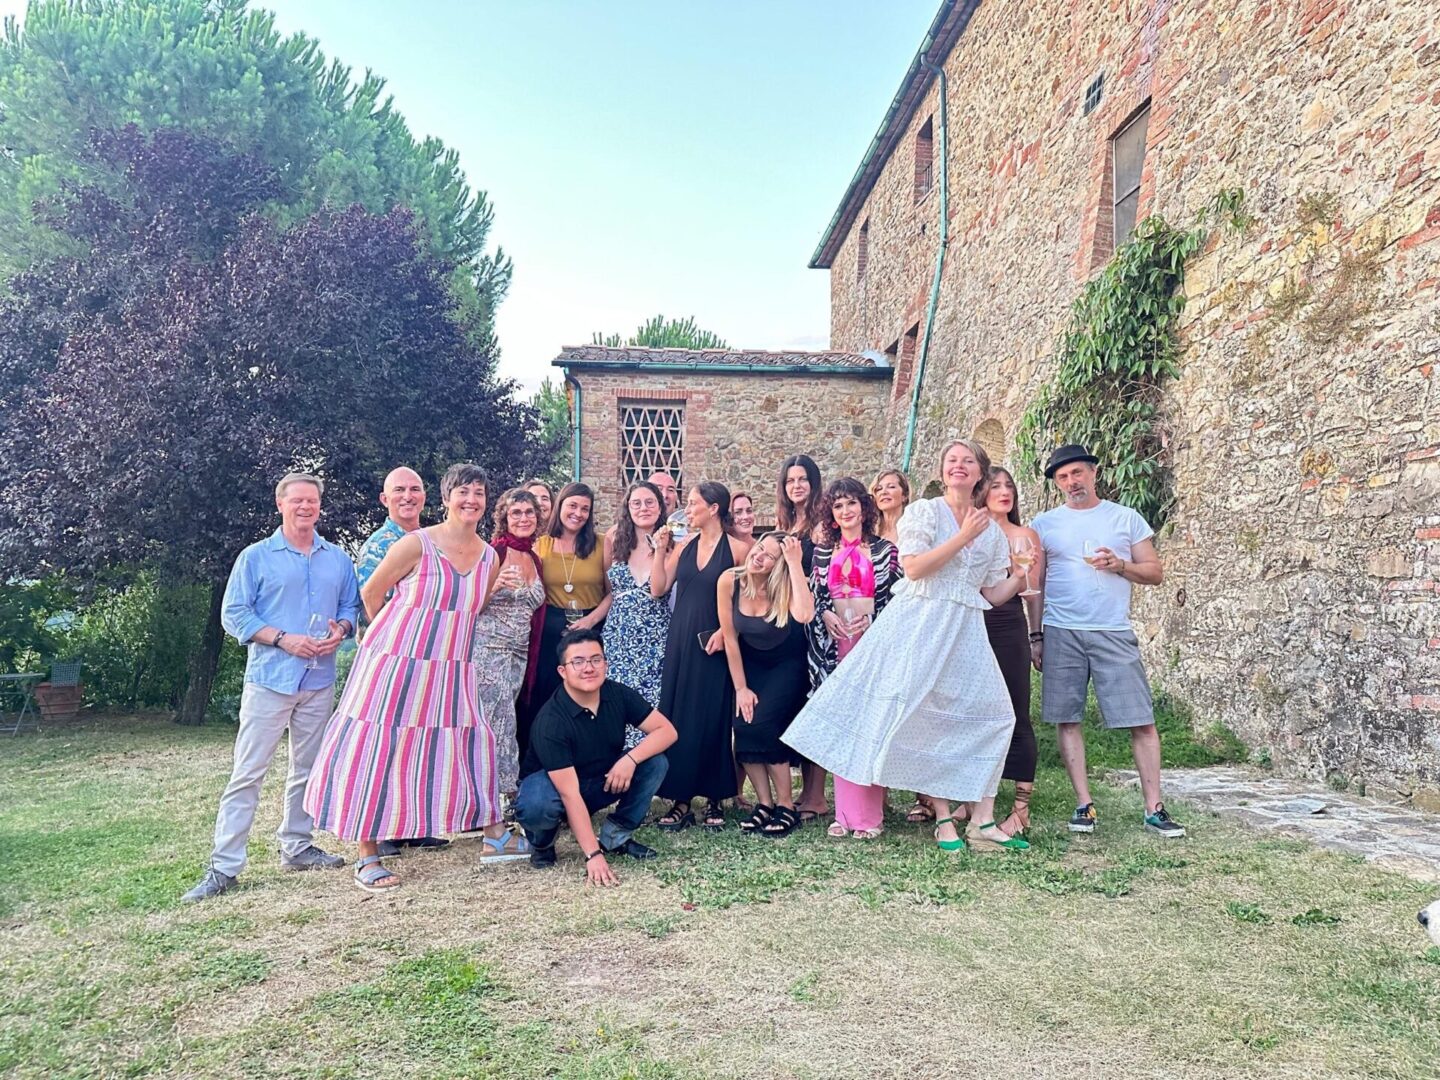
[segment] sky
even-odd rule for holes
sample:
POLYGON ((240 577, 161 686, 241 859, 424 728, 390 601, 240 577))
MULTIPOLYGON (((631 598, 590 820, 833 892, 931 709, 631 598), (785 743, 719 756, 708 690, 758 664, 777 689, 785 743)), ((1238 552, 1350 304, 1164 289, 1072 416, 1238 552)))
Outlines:
MULTIPOLYGON (((574 0, 564 3, 542 0, 259 0, 286 34, 300 30, 317 39, 328 56, 381 75, 415 136, 434 135, 456 150, 472 187, 485 191, 496 212, 491 237, 514 261, 513 285, 497 316, 502 372, 530 391, 555 370, 550 365, 562 345, 589 343, 593 331, 628 333, 652 316, 692 317, 736 347, 822 349, 829 345, 828 271, 807 269, 808 261, 924 35, 940 0, 574 0)), ((24 6, 16 0, 0 0, 0 13, 24 6)))

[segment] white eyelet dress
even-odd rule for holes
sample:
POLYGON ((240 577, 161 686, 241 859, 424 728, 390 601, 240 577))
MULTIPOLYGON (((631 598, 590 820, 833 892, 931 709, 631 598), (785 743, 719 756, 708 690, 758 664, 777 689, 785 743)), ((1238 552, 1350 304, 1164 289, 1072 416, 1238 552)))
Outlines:
MULTIPOLYGON (((987 637, 983 613, 990 607, 978 590, 1004 582, 1009 570, 1009 547, 1002 530, 994 523, 932 576, 896 583, 891 601, 843 662, 817 689, 782 738, 805 757, 852 783, 906 789, 955 801, 974 801, 996 793, 1015 721, 1011 700, 987 637)), ((898 524, 901 557, 926 552, 956 534, 959 527, 943 498, 912 502, 898 524)))

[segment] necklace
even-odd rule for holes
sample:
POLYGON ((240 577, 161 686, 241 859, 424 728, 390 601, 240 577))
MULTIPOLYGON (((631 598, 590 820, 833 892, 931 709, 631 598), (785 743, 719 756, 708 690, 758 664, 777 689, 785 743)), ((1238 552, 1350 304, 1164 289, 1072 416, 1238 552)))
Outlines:
POLYGON ((577 560, 573 552, 567 561, 565 552, 559 552, 564 570, 565 578, 563 589, 565 593, 569 594, 574 592, 574 587, 572 581, 575 564, 577 560))

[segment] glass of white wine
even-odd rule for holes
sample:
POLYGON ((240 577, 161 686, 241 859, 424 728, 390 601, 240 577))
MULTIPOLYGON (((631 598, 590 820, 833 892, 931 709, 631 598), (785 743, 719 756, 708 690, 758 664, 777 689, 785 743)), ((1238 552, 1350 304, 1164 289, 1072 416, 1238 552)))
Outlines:
MULTIPOLYGON (((307 636, 317 641, 322 641, 329 637, 329 620, 324 616, 318 613, 312 613, 307 624, 307 636)), ((311 657, 306 664, 307 669, 315 669, 319 667, 319 657, 311 657)))
POLYGON ((1028 535, 1019 532, 1011 539, 1010 544, 1013 560, 1024 572, 1025 586, 1019 595, 1024 596, 1031 596, 1038 595, 1039 590, 1032 587, 1029 577, 1029 568, 1037 561, 1033 543, 1028 535))
POLYGON ((1101 545, 1097 540, 1087 539, 1083 543, 1083 559, 1092 569, 1092 588, 1097 591, 1101 588, 1100 575, 1097 564, 1101 545))

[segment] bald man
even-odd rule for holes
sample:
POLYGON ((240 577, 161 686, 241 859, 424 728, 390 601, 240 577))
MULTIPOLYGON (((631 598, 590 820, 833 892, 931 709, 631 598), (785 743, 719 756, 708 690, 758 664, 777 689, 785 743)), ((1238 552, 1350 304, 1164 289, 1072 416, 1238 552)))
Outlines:
POLYGON ((677 486, 676 482, 670 474, 665 472, 658 472, 648 477, 648 482, 655 486, 661 493, 665 506, 665 515, 667 516, 675 511, 679 504, 677 486))
MULTIPOLYGON (((356 573, 362 588, 395 541, 420 527, 420 516, 425 503, 425 489, 423 481, 415 470, 402 466, 391 471, 385 478, 379 501, 388 511, 387 519, 362 545, 356 565, 356 573)), ((427 850, 440 850, 449 846, 449 841, 434 836, 400 840, 382 840, 379 845, 380 855, 391 857, 398 855, 402 846, 427 850)))
POLYGON ((398 539, 420 527, 420 515, 425 503, 425 486, 416 470, 401 466, 391 471, 385 478, 379 501, 388 511, 387 519, 362 545, 356 565, 357 577, 362 588, 378 566, 391 545, 398 539))

